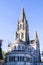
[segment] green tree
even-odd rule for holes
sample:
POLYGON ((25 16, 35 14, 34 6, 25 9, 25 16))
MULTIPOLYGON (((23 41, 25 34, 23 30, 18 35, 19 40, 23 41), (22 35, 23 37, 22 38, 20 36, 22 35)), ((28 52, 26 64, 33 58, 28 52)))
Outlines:
POLYGON ((2 60, 3 59, 2 48, 0 48, 0 60, 2 60))
POLYGON ((3 58, 2 51, 1 45, 2 47, 2 40, 0 40, 0 60, 4 59, 3 58))

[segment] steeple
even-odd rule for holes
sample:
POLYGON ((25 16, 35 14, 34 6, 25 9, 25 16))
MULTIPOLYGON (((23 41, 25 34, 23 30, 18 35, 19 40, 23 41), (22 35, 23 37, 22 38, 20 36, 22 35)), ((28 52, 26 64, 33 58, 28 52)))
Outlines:
POLYGON ((28 25, 25 15, 24 9, 23 6, 21 11, 19 20, 17 24, 17 28, 16 35, 16 40, 18 38, 23 41, 29 41, 29 36, 28 29, 28 25))
POLYGON ((20 19, 18 20, 24 21, 22 20, 26 19, 24 9, 24 7, 22 7, 20 15, 20 19))
POLYGON ((36 30, 34 33, 34 39, 36 43, 38 49, 40 47, 39 42, 38 36, 36 30))
POLYGON ((36 30, 34 33, 34 40, 38 41, 36 40, 38 40, 38 36, 36 30))
POLYGON ((35 30, 34 34, 34 38, 36 45, 36 49, 38 56, 38 62, 42 61, 41 60, 40 53, 40 48, 38 36, 37 32, 35 30))

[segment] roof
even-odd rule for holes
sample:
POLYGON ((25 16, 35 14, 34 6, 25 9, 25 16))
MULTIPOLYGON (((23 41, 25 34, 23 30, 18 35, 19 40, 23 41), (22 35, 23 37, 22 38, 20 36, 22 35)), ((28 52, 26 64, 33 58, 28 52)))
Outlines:
POLYGON ((30 40, 31 44, 34 44, 35 40, 31 40, 31 42, 30 40))

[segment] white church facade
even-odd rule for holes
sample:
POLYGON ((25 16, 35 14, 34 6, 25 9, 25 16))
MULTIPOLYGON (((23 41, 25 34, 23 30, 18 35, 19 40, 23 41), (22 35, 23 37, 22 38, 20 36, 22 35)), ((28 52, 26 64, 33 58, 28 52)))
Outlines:
POLYGON ((29 31, 28 26, 28 22, 27 22, 24 10, 24 8, 22 8, 21 12, 20 17, 17 23, 16 37, 16 38, 15 42, 9 44, 8 47, 8 52, 6 53, 5 64, 6 65, 33 65, 33 64, 36 65, 38 64, 36 63, 40 63, 41 58, 40 57, 40 46, 38 36, 36 31, 34 34, 34 39, 32 40, 29 39, 29 33, 28 29, 29 31), (36 64, 34 64, 34 63, 35 63, 36 64))

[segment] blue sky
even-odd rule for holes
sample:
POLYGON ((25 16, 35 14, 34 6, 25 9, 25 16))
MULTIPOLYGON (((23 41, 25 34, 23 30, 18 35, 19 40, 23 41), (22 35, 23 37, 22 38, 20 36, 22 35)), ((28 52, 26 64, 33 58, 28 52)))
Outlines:
POLYGON ((18 20, 19 19, 22 6, 23 4, 24 8, 26 17, 28 22, 29 28, 29 33, 30 39, 33 39, 34 37, 34 30, 37 30, 38 35, 40 43, 40 48, 42 52, 43 48, 43 0, 0 0, 0 39, 4 40, 3 41, 2 46, 2 48, 5 52, 7 49, 8 42, 12 42, 16 40, 15 39, 16 25, 18 20))

